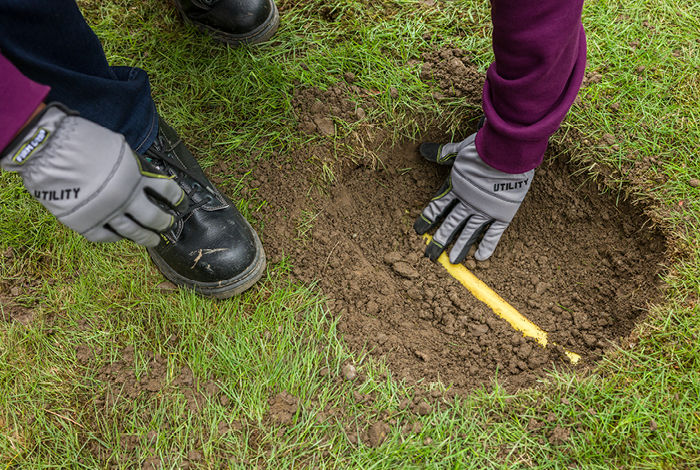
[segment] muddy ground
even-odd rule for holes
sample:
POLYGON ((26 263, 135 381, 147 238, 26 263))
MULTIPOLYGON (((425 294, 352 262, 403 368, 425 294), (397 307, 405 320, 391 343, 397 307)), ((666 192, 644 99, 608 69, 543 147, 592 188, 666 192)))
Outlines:
MULTIPOLYGON (((577 368, 591 365, 620 338, 626 338, 658 294, 657 279, 664 259, 665 243, 663 236, 645 226, 646 217, 632 205, 600 194, 598 186, 568 162, 566 148, 550 148, 526 199, 491 259, 481 264, 469 256, 464 265, 545 332, 557 346, 542 348, 516 331, 475 298, 441 267, 424 257, 424 241, 412 231, 412 223, 446 177, 447 169, 424 161, 417 152, 419 142, 406 142, 363 157, 342 154, 343 147, 329 143, 260 162, 252 177, 251 190, 268 203, 256 217, 263 228, 263 242, 272 263, 289 255, 295 278, 306 283, 316 282, 330 299, 329 310, 340 319, 339 328, 349 346, 358 352, 366 351, 387 363, 394 376, 413 381, 438 382, 462 393, 497 378, 510 390, 531 386, 547 369, 570 364, 562 348, 583 356, 577 368)), ((364 111, 353 101, 371 94, 353 85, 353 77, 344 77, 346 82, 326 91, 299 88, 293 102, 302 132, 332 135, 340 120, 352 123, 362 119, 364 111)), ((478 105, 483 78, 460 51, 447 50, 426 55, 420 76, 437 80, 443 93, 436 93, 436 100, 455 95, 478 105), (451 76, 472 77, 455 83, 451 76)), ((423 139, 445 142, 449 137, 439 130, 429 130, 423 139)), ((370 136, 369 147, 386 136, 380 132, 370 136)), ((475 129, 464 129, 462 139, 475 129)), ((349 137, 365 142, 359 135, 349 137)))

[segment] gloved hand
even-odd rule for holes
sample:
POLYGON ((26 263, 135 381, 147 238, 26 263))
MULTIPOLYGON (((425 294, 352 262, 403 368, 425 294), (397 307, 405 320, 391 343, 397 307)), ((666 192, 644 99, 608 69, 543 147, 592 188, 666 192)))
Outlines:
POLYGON ((534 170, 519 174, 508 174, 495 169, 483 162, 477 152, 475 144, 476 133, 461 142, 441 145, 435 144, 422 144, 421 153, 429 160, 452 167, 451 172, 435 196, 414 224, 414 228, 420 236, 437 225, 444 216, 443 221, 426 250, 425 255, 435 262, 448 244, 457 237, 449 257, 451 263, 455 264, 463 262, 471 246, 483 232, 484 235, 475 254, 475 258, 480 261, 486 260, 492 255, 501 236, 513 218, 528 191, 534 174, 534 170))
POLYGON ((93 242, 113 242, 126 237, 141 245, 157 246, 162 238, 158 233, 169 229, 175 220, 170 210, 181 212, 187 209, 188 198, 179 185, 161 173, 147 161, 134 153, 121 135, 80 117, 62 105, 51 103, 13 140, 0 157, 0 164, 5 170, 18 172, 22 177, 25 188, 61 222, 93 242))

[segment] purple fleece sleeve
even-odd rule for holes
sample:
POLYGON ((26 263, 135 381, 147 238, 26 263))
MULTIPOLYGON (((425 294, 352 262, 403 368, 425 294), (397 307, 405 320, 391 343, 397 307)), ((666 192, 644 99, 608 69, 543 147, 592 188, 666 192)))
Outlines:
POLYGON ((49 93, 50 87, 38 84, 21 74, 0 52, 0 151, 6 147, 21 127, 25 124, 32 114, 49 93))
POLYGON ((479 132, 476 139, 477 151, 484 162, 497 169, 507 173, 522 173, 537 167, 542 161, 549 137, 557 130, 576 97, 584 76, 586 61, 586 39, 581 20, 583 0, 492 0, 493 46, 496 61, 489 67, 483 93, 483 109, 487 119, 485 126, 479 132))

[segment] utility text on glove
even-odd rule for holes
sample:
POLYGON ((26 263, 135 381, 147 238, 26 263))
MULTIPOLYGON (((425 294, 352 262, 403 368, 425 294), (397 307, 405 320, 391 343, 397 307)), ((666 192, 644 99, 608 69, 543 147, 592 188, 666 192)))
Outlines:
POLYGON ((494 183, 494 192, 503 191, 513 190, 522 188, 523 186, 527 186, 529 179, 524 180, 504 183, 494 183))
POLYGON ((34 190, 34 197, 39 200, 56 201, 60 200, 64 200, 77 199, 80 188, 69 188, 71 189, 55 190, 46 191, 38 190, 34 190))

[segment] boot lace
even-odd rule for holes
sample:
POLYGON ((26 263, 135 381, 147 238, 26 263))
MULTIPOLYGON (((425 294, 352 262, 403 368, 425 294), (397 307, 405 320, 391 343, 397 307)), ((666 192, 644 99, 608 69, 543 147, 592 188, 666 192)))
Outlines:
POLYGON ((195 210, 213 201, 215 197, 212 193, 207 184, 189 170, 176 158, 172 156, 175 148, 183 142, 178 137, 177 141, 171 144, 167 139, 162 139, 166 142, 158 142, 158 145, 151 145, 144 154, 144 157, 167 174, 169 173, 175 175, 175 180, 187 194, 190 199, 190 204, 186 212, 182 213, 173 214, 176 222, 182 220, 195 210), (186 186, 181 183, 186 179, 191 180, 189 191, 186 186), (166 143, 169 145, 161 149, 157 147, 166 143))

